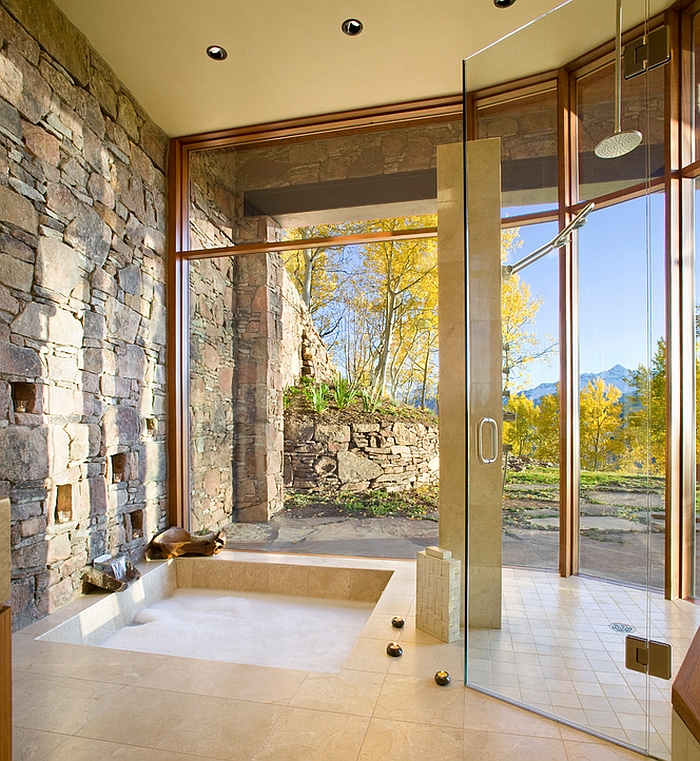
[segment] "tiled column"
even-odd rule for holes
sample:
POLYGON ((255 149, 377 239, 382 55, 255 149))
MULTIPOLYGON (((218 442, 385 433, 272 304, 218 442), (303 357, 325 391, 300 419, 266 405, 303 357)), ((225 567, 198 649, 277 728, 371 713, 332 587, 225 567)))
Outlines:
POLYGON ((416 581, 416 627, 445 642, 453 642, 460 637, 460 562, 451 557, 451 551, 429 546, 423 551, 417 553, 416 581))
POLYGON ((499 628, 501 619, 502 511, 500 435, 502 417, 500 279, 500 140, 492 139, 469 142, 467 174, 469 270, 469 350, 472 360, 469 370, 469 433, 467 438, 465 399, 466 375, 464 317, 463 150, 460 143, 438 147, 438 241, 440 349, 440 521, 439 528, 440 546, 450 550, 455 558, 464 561, 466 543, 467 449, 469 445, 469 537, 468 570, 462 574, 463 600, 468 593, 469 626, 499 628), (480 457, 478 436, 480 428, 483 434, 480 457))

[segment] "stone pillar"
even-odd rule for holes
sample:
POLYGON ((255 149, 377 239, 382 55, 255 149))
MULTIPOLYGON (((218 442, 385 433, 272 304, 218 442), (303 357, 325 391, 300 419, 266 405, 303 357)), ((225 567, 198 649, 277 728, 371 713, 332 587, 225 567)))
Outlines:
POLYGON ((257 254, 234 257, 234 312, 236 316, 234 392, 234 422, 235 426, 234 467, 235 518, 241 522, 265 522, 283 506, 283 385, 281 365, 282 319, 281 279, 284 265, 277 254, 257 254))

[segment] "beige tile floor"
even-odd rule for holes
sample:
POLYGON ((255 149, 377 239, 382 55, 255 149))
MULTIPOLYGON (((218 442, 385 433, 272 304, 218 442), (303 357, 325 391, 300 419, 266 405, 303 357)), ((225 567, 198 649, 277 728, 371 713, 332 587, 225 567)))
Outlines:
MULTIPOLYGON (((14 759, 57 761, 183 761, 190 759, 305 761, 377 761, 389 758, 488 761, 623 761, 643 758, 638 754, 462 686, 462 643, 445 646, 412 626, 415 582, 414 562, 346 559, 342 563, 394 568, 394 575, 345 664, 336 675, 162 656, 35 640, 38 636, 92 602, 84 597, 14 635, 14 759), (385 655, 386 643, 399 638, 405 654, 397 660, 385 655), (437 669, 448 669, 454 679, 448 687, 438 687, 432 677, 437 669), (393 615, 405 615, 408 624, 401 630, 392 629, 390 620, 393 615)), ((288 562, 306 564, 332 562, 326 559, 295 556, 288 562)))
POLYGON ((469 681, 486 689, 633 746, 648 749, 651 754, 663 759, 670 758, 671 713, 670 700, 671 681, 650 678, 625 668, 625 634, 611 629, 610 624, 623 623, 633 627, 637 636, 670 643, 673 649, 673 670, 675 674, 700 623, 700 606, 686 601, 667 601, 659 594, 621 585, 583 577, 562 578, 554 573, 521 569, 503 568, 504 606, 503 628, 498 631, 470 631, 468 663, 469 681))

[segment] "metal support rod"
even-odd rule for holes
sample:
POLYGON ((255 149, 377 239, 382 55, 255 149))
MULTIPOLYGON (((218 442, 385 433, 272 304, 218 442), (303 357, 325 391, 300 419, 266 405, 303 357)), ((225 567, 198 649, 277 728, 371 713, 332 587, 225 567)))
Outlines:
POLYGON ((586 217, 595 206, 594 202, 590 202, 549 242, 521 259, 512 265, 505 265, 503 268, 503 275, 507 277, 518 272, 541 258, 550 252, 555 249, 564 247, 567 243, 573 231, 581 227, 585 222, 586 217))

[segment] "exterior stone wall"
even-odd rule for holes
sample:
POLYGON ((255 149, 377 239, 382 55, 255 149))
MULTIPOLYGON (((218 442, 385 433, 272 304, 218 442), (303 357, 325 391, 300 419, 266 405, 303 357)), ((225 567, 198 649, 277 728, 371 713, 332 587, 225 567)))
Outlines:
POLYGON ((304 415, 287 411, 285 418, 285 445, 284 476, 285 486, 292 491, 336 492, 340 490, 359 491, 378 489, 390 492, 400 492, 422 485, 433 485, 439 482, 439 453, 437 425, 433 426, 411 421, 402 421, 368 413, 359 421, 356 413, 345 422, 339 412, 332 421, 312 413, 304 415))
MULTIPOLYGON (((216 530, 231 521, 263 522, 283 507, 283 394, 285 386, 296 383, 302 375, 313 375, 321 380, 330 380, 336 370, 278 253, 220 257, 195 261, 190 264, 190 383, 191 437, 190 466, 191 530, 216 530)), ((236 218, 235 156, 223 150, 194 154, 191 166, 191 247, 203 249, 267 240, 275 236, 274 223, 266 218, 244 219, 236 218)))
POLYGON ((233 379, 235 363, 233 296, 233 256, 193 261, 190 265, 190 420, 191 443, 190 460, 190 486, 191 530, 216 530, 231 521, 233 508, 233 469, 234 447, 233 379))
POLYGON ((349 135, 325 137, 298 143, 290 143, 237 151, 235 159, 237 192, 376 176, 427 170, 436 168, 438 144, 461 142, 462 130, 461 119, 448 122, 425 124, 349 135))
POLYGON ((283 342, 281 362, 282 379, 283 387, 296 384, 301 377, 311 376, 320 382, 330 382, 336 374, 337 370, 323 341, 314 325, 310 314, 297 289, 285 269, 281 284, 282 310, 282 328, 283 342))
POLYGON ((12 601, 16 627, 22 625, 70 600, 80 586, 81 569, 100 553, 128 551, 138 555, 151 534, 166 522, 165 263, 167 138, 149 118, 86 41, 49 0, 0 0, 0 495, 11 498, 12 566, 12 601))

